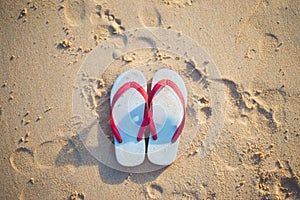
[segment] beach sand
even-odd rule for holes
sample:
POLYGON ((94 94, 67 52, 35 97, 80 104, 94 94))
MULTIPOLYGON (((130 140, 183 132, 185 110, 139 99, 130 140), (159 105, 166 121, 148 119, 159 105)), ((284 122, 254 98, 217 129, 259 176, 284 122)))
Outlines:
MULTIPOLYGON (((300 108, 300 25, 300 5, 299 1, 259 0, 246 2, 235 1, 164 0, 142 1, 118 0, 112 1, 78 0, 0 1, 0 23, 1 57, 0 80, 0 156, 0 189, 2 199, 78 199, 244 199, 300 199, 300 108), (135 68, 142 70, 149 82, 157 68, 167 67, 175 70, 183 77, 188 89, 187 121, 181 140, 177 159, 171 166, 134 169, 116 169, 114 163, 102 163, 97 156, 98 146, 92 151, 78 133, 78 120, 74 114, 74 99, 72 95, 79 86, 75 84, 81 66, 89 62, 98 45, 121 36, 124 31, 149 27, 155 27, 177 32, 180 37, 188 36, 205 51, 210 60, 196 63, 187 50, 185 55, 177 55, 167 51, 143 49, 121 55, 104 71, 101 77, 88 74, 82 93, 85 106, 94 113, 109 142, 113 139, 109 123, 109 91, 116 77, 125 70, 135 68), (218 70, 218 76, 207 73, 212 67, 218 70)), ((113 151, 108 151, 108 160, 114 160, 113 151)))

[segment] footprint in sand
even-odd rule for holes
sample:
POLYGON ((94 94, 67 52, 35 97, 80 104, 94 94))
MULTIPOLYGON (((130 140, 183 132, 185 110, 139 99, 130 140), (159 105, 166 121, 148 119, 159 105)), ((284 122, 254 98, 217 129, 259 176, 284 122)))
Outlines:
POLYGON ((152 199, 159 199, 161 198, 163 193, 163 189, 160 185, 156 184, 151 184, 151 185, 147 187, 147 192, 148 196, 152 199))
POLYGON ((241 118, 246 118, 251 119, 251 121, 256 123, 263 120, 266 126, 273 130, 277 129, 280 123, 277 119, 283 120, 285 117, 285 110, 280 109, 275 107, 277 103, 274 103, 274 100, 279 101, 279 100, 284 104, 285 98, 280 90, 256 91, 256 94, 250 94, 253 92, 248 92, 244 90, 242 86, 229 79, 216 80, 221 81, 226 87, 227 98, 231 104, 231 110, 235 109, 235 112, 229 114, 230 118, 236 118, 236 112, 238 112, 241 118), (269 101, 269 103, 265 103, 265 101, 269 101), (272 104, 272 107, 268 106, 272 104))
POLYGON ((72 26, 78 26, 82 24, 83 22, 87 17, 87 7, 85 2, 83 1, 85 0, 67 0, 65 5, 64 12, 65 17, 68 23, 72 26))
POLYGON ((61 140, 59 141, 47 141, 39 145, 35 150, 35 158, 40 167, 51 168, 55 166, 56 164, 57 157, 62 149, 63 149, 63 146, 67 145, 67 141, 61 140))
POLYGON ((35 159, 41 168, 50 168, 64 166, 78 166, 81 160, 80 154, 76 148, 75 144, 70 140, 62 139, 59 140, 47 141, 41 144, 36 148, 34 152, 35 154, 35 159))
POLYGON ((155 8, 153 9, 149 8, 145 8, 139 12, 138 16, 142 25, 144 25, 146 27, 161 27, 163 24, 162 18, 160 12, 155 8))
POLYGON ((271 55, 279 51, 283 44, 275 34, 271 33, 265 33, 264 37, 259 41, 259 47, 260 51, 266 54, 267 55, 271 55))
POLYGON ((35 169, 34 158, 33 152, 31 150, 24 147, 21 147, 17 149, 11 154, 10 159, 11 166, 18 172, 24 174, 30 173, 31 172, 35 169))

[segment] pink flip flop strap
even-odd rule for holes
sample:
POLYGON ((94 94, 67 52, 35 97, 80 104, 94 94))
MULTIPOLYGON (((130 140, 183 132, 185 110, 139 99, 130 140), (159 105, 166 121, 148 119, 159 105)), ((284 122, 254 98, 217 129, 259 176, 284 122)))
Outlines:
MULTIPOLYGON (((113 116, 113 111, 115 104, 124 92, 131 88, 135 89, 142 95, 145 100, 145 106, 146 104, 145 113, 149 113, 148 112, 149 108, 148 103, 148 97, 147 93, 141 85, 136 82, 127 82, 119 88, 113 98, 110 111, 110 122, 112 130, 113 133, 119 143, 123 142, 122 141, 122 139, 117 127, 114 121, 113 116)), ((137 141, 141 141, 143 137, 146 127, 148 124, 149 123, 148 118, 148 114, 146 114, 144 117, 143 121, 139 130, 137 138, 137 141)))
POLYGON ((184 125, 186 116, 186 112, 185 101, 183 96, 180 90, 176 84, 173 81, 164 79, 157 82, 151 91, 149 100, 150 102, 148 118, 149 118, 149 125, 152 136, 155 141, 157 139, 157 135, 156 128, 153 121, 152 114, 150 113, 152 109, 152 101, 155 95, 161 88, 167 86, 171 87, 179 98, 182 105, 183 106, 184 114, 181 122, 177 128, 172 138, 172 141, 174 144, 182 132, 184 125))

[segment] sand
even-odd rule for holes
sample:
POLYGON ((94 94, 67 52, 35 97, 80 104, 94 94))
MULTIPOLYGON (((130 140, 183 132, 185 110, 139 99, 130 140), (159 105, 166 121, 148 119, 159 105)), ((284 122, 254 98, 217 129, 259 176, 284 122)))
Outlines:
POLYGON ((0 190, 2 199, 202 199, 300 199, 300 124, 299 120, 300 112, 300 61, 300 5, 299 1, 261 0, 245 2, 241 1, 194 1, 190 0, 134 1, 59 0, 45 1, 0 1, 0 37, 1 43, 0 94, 0 151, 1 157, 0 190), (99 154, 99 144, 93 149, 86 143, 95 141, 93 135, 85 141, 78 131, 78 124, 83 120, 74 115, 74 99, 72 95, 77 89, 82 95, 83 104, 92 113, 103 130, 106 143, 111 143, 112 137, 109 125, 109 91, 116 77, 125 70, 135 68, 142 70, 149 82, 157 69, 163 67, 173 68, 182 76, 188 88, 187 122, 182 136, 177 159, 172 165, 164 168, 148 165, 135 169, 127 169, 115 167, 113 151, 108 146, 107 163, 102 163, 99 154), (87 74, 82 77, 82 85, 76 83, 82 65, 89 63, 101 44, 120 38, 125 31, 149 27, 154 27, 176 32, 179 38, 189 37, 207 53, 200 62, 191 56, 193 50, 187 50, 185 55, 177 55, 170 51, 143 49, 125 53, 114 52, 115 60, 100 76, 87 74), (218 76, 211 70, 218 69, 218 76))

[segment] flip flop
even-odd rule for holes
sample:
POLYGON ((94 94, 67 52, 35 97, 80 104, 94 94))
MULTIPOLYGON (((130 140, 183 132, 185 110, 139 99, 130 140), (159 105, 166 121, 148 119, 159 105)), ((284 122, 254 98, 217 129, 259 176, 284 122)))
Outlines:
POLYGON ((149 139, 147 155, 150 162, 157 165, 169 165, 175 161, 179 143, 180 135, 184 126, 186 113, 187 91, 183 80, 175 71, 167 69, 162 69, 157 71, 152 80, 151 89, 151 93, 149 99, 150 104, 149 111, 149 124, 152 137, 150 135, 149 139))
POLYGON ((143 139, 145 130, 148 123, 148 117, 145 117, 145 112, 148 113, 148 105, 147 84, 145 78, 141 72, 137 70, 128 70, 120 75, 116 80, 112 88, 110 98, 111 111, 110 112, 110 122, 114 136, 115 155, 118 163, 123 166, 130 167, 136 166, 144 162, 145 155, 145 140, 143 139))

